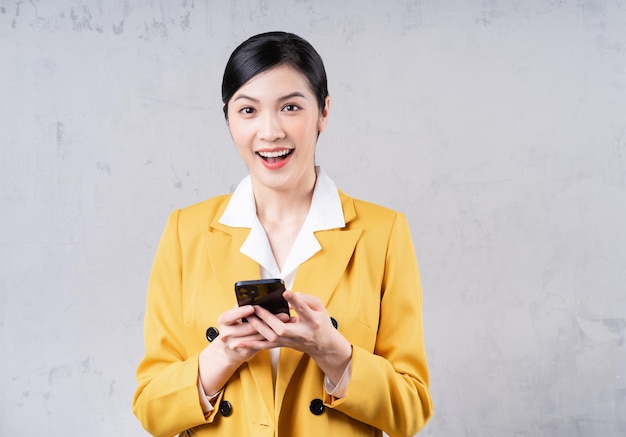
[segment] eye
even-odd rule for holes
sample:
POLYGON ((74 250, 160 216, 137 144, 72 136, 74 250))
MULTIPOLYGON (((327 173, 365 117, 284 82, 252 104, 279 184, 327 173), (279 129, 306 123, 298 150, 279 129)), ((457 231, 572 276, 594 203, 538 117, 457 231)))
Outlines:
POLYGON ((298 110, 301 109, 298 105, 292 104, 288 104, 284 106, 282 110, 288 112, 293 112, 298 110))
POLYGON ((251 107, 244 107, 239 110, 240 113, 247 115, 253 114, 255 111, 255 109, 251 107))

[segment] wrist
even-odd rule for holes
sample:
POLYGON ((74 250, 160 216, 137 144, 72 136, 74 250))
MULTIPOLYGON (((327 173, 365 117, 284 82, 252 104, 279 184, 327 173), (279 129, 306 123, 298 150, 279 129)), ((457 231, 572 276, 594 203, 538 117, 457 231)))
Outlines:
POLYGON ((198 374, 200 382, 206 394, 209 396, 222 390, 224 385, 241 364, 241 362, 232 359, 226 352, 221 341, 216 340, 210 344, 199 354, 198 363, 198 374))
POLYGON ((312 357, 320 368, 333 384, 337 384, 351 360, 352 358, 352 346, 345 337, 339 335, 337 339, 333 343, 330 348, 321 350, 312 357))

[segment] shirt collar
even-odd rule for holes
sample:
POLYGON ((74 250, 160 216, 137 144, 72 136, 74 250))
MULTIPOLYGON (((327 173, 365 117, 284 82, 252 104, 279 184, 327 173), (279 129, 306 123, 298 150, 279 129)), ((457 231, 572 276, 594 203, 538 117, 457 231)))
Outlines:
MULTIPOLYGON (((312 232, 345 227, 345 222, 341 202, 336 185, 321 167, 316 167, 317 177, 309 212, 305 222, 312 232)), ((219 222, 227 226, 233 227, 252 228, 257 221, 256 208, 250 175, 247 175, 239 184, 235 190, 219 222)))
POLYGON ((277 266, 264 230, 257 217, 253 191, 250 175, 243 179, 234 192, 219 222, 230 227, 251 228, 250 232, 240 251, 260 264, 268 273, 269 277, 279 277, 284 278, 292 274, 297 270, 298 266, 322 248, 313 232, 345 227, 345 223, 341 201, 335 184, 320 167, 316 167, 317 177, 310 208, 299 234, 281 271, 277 266))

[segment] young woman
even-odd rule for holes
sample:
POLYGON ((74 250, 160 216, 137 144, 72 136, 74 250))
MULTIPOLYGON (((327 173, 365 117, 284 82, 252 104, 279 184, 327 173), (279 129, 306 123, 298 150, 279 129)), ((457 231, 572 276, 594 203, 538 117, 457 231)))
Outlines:
POLYGON ((381 436, 383 431, 392 436, 412 436, 420 430, 433 413, 422 329, 420 280, 407 220, 402 214, 351 197, 338 190, 330 178, 314 162, 316 142, 327 122, 330 105, 325 70, 320 56, 309 43, 292 33, 272 32, 254 36, 240 45, 230 57, 223 76, 222 93, 226 120, 236 147, 250 173, 231 195, 219 196, 171 214, 157 251, 148 289, 145 328, 146 353, 137 370, 138 385, 132 408, 146 430, 157 436, 187 435, 210 436, 381 436), (274 314, 257 305, 237 306, 233 286, 236 281, 263 278, 283 278, 288 291, 283 294, 291 309, 291 316, 274 314))

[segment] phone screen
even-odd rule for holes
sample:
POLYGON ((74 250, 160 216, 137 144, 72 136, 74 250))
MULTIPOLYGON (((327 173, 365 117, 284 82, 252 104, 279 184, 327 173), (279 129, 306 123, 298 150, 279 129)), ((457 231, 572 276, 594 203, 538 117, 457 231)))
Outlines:
POLYGON ((240 281, 235 284, 235 290, 237 301, 239 306, 248 305, 259 305, 263 307, 274 314, 283 313, 289 314, 289 307, 287 302, 282 295, 285 290, 283 279, 266 279, 262 280, 240 281))

